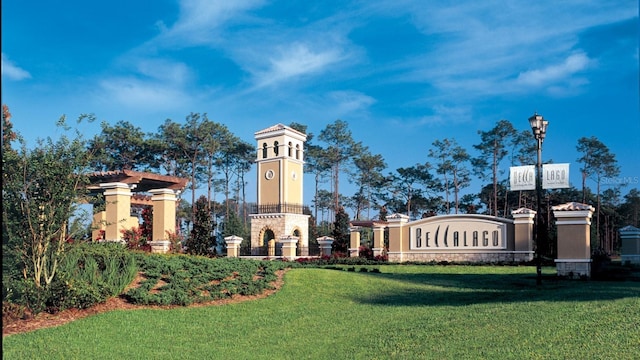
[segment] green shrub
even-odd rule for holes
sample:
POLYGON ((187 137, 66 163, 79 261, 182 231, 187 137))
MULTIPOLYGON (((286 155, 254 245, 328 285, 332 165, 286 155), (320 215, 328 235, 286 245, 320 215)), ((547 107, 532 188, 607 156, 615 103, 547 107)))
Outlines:
POLYGON ((131 289, 125 294, 130 302, 139 304, 172 305, 186 305, 215 300, 231 296, 235 294, 248 295, 255 295, 273 287, 271 283, 277 279, 276 271, 289 267, 292 263, 276 261, 260 261, 232 258, 218 258, 214 259, 202 256, 145 254, 136 256, 145 280, 141 282, 139 287, 131 289), (161 280, 167 284, 159 286, 161 280))

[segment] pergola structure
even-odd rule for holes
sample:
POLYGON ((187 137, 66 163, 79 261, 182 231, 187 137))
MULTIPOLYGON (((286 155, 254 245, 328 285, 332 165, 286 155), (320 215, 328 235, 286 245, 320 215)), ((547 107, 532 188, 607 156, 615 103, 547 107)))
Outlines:
POLYGON ((89 174, 90 183, 87 187, 91 193, 104 195, 105 210, 94 214, 92 238, 107 241, 123 241, 122 230, 129 229, 139 226, 138 216, 131 216, 132 206, 151 206, 153 210, 153 229, 150 244, 153 252, 168 252, 170 245, 168 234, 176 231, 176 203, 179 195, 187 185, 188 180, 183 178, 129 170, 115 170, 117 171, 96 172, 89 174))

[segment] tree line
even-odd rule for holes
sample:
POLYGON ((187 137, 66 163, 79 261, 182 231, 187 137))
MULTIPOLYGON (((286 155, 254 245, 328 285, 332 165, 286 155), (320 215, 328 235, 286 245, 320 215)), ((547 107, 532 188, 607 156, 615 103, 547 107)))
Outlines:
MULTIPOLYGON (((289 126, 306 134, 305 170, 313 179, 312 220, 310 230, 320 235, 330 235, 337 211, 347 208, 356 220, 377 219, 381 213, 403 213, 414 219, 438 214, 477 213, 508 217, 511 210, 521 207, 537 208, 534 191, 509 191, 507 175, 500 169, 535 163, 536 142, 529 130, 517 130, 509 120, 500 120, 488 131, 478 131, 478 141, 469 151, 453 138, 434 139, 429 148, 425 150, 425 161, 410 166, 389 170, 383 155, 374 153, 361 141, 356 140, 345 120, 331 122, 315 136, 302 124, 292 122, 289 126), (340 188, 345 178, 356 187, 355 194, 345 194, 340 188), (475 177, 484 184, 477 192, 465 191, 475 177)), ((255 146, 244 141, 230 131, 226 125, 210 120, 206 114, 190 113, 181 123, 167 118, 155 132, 146 132, 127 121, 113 123, 101 122, 101 133, 80 142, 87 157, 85 171, 106 171, 126 169, 155 172, 189 179, 190 201, 181 198, 178 214, 182 227, 187 233, 207 217, 209 222, 203 234, 219 225, 218 220, 236 235, 247 237, 249 205, 246 199, 246 178, 256 157, 255 146), (197 199, 196 194, 204 188, 202 199, 197 199)), ((598 246, 612 252, 616 244, 617 228, 628 224, 638 226, 638 189, 633 189, 623 197, 620 186, 610 186, 603 190, 603 181, 618 176, 620 172, 615 155, 595 137, 584 137, 577 140, 576 149, 581 156, 576 161, 581 165, 582 187, 546 191, 542 206, 551 221, 550 206, 570 201, 581 201, 596 206, 594 237, 598 246), (596 183, 595 193, 587 185, 588 178, 596 183)), ((11 123, 3 113, 3 127, 11 123)))

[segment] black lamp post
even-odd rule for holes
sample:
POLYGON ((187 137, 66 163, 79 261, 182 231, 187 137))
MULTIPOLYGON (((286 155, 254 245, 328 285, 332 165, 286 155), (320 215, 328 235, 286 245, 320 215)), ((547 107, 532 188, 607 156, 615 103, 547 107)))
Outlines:
POLYGON ((541 202, 542 196, 542 144, 546 134, 548 123, 541 115, 534 113, 535 114, 528 119, 534 136, 537 141, 537 159, 536 198, 537 202, 536 223, 535 239, 536 249, 536 272, 537 270, 536 284, 540 286, 542 282, 541 257, 541 245, 542 239, 545 237, 544 232, 547 230, 542 227, 542 206, 541 202))

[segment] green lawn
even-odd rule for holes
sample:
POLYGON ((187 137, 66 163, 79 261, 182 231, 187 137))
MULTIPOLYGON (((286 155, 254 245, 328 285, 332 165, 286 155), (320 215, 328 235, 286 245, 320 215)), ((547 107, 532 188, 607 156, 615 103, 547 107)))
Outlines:
MULTIPOLYGON (((535 288, 535 269, 528 267, 452 266, 384 266, 376 266, 382 273, 340 271, 324 269, 293 269, 286 274, 284 287, 274 295, 260 300, 221 306, 159 310, 114 311, 82 319, 59 327, 5 337, 3 343, 3 359, 351 359, 637 359, 640 355, 640 282, 558 281, 545 279, 540 289, 535 288)), ((545 274, 553 274, 554 269, 547 268, 545 274)))

